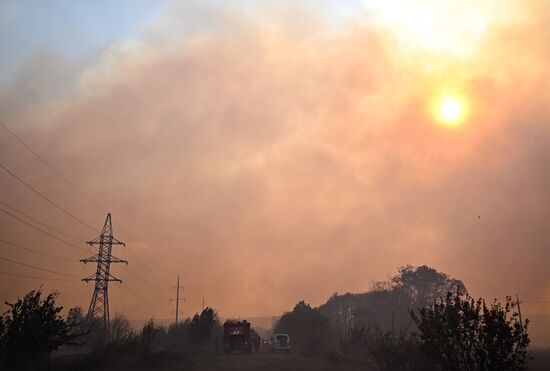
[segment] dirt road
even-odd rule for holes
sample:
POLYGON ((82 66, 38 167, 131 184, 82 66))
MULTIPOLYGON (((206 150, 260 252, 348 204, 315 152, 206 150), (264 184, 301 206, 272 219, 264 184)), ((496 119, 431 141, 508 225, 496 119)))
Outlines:
POLYGON ((344 369, 338 365, 328 361, 320 359, 312 358, 293 352, 289 354, 283 353, 272 353, 267 349, 262 349, 259 353, 222 355, 222 354, 205 355, 193 359, 191 364, 188 364, 189 369, 204 371, 209 370, 239 371, 260 370, 268 371, 271 370, 293 371, 318 370, 339 370, 344 369))
POLYGON ((52 361, 52 371, 71 371, 75 370, 98 371, 121 371, 125 370, 160 371, 188 371, 192 370, 205 371, 249 371, 253 370, 272 371, 348 371, 375 369, 354 364, 349 360, 342 359, 338 362, 332 362, 328 359, 309 357, 298 352, 284 353, 271 353, 269 346, 263 346, 259 353, 226 355, 221 351, 202 354, 184 353, 165 351, 157 353, 149 359, 145 360, 135 356, 122 353, 109 362, 102 362, 94 359, 87 353, 58 354, 52 361))

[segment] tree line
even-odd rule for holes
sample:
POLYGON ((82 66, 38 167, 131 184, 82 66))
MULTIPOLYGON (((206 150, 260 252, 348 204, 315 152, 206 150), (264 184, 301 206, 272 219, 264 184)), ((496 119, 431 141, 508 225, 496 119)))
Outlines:
POLYGON ((414 267, 406 266, 386 281, 374 283, 370 291, 360 294, 335 294, 324 304, 315 309, 303 301, 298 302, 293 310, 284 314, 275 326, 275 332, 285 332, 290 334, 294 349, 308 355, 313 355, 361 369, 377 369, 387 371, 439 369, 453 371, 470 370, 474 371, 525 370, 530 357, 527 351, 530 341, 528 334, 528 320, 522 321, 517 310, 517 304, 508 296, 502 304, 495 300, 488 303, 482 298, 474 299, 467 292, 463 283, 427 266, 414 267))
MULTIPOLYGON (((426 266, 417 267, 405 266, 385 281, 374 283, 369 291, 359 294, 335 294, 324 304, 316 308, 303 301, 298 302, 291 311, 284 313, 274 326, 273 332, 290 334, 292 349, 310 357, 324 358, 338 367, 344 365, 357 369, 404 370, 521 370, 526 368, 530 356, 527 351, 529 345, 528 320, 522 321, 515 302, 508 296, 503 303, 471 297, 462 282, 426 266)), ((13 370, 32 370, 49 369, 50 356, 53 351, 86 348, 85 356, 59 363, 58 368, 86 370, 135 368, 136 361, 141 365, 159 365, 165 355, 214 352, 219 348, 221 354, 222 328, 216 311, 208 307, 178 325, 162 326, 151 319, 136 331, 123 314, 117 313, 111 321, 109 337, 105 337, 100 320, 87 321, 80 307, 70 309, 66 318, 61 313, 63 308, 55 304, 58 293, 43 294, 41 290, 33 290, 14 303, 7 303, 9 308, 0 318, 0 369, 13 370)))
POLYGON ((82 308, 78 307, 70 309, 66 318, 61 315, 63 307, 55 305, 55 301, 59 295, 56 291, 45 296, 40 289, 30 292, 13 303, 6 303, 10 309, 0 316, 0 370, 50 370, 50 354, 61 349, 70 353, 84 353, 85 357, 68 357, 66 362, 57 362, 56 369, 78 370, 115 369, 132 369, 137 364, 145 366, 157 364, 162 361, 163 353, 177 354, 183 350, 190 352, 202 352, 212 350, 218 346, 222 330, 216 311, 209 307, 182 322, 177 325, 163 326, 151 319, 139 330, 134 329, 125 315, 117 312, 110 322, 110 334, 106 337, 101 319, 95 318, 90 320, 85 317, 82 308))

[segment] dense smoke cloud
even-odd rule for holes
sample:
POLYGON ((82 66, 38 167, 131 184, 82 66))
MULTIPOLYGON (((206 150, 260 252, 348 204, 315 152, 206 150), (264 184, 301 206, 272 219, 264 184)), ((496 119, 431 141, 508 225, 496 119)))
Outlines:
MULTIPOLYGON (((115 44, 82 65, 52 61, 53 54, 36 54, 0 94, 1 118, 67 176, 112 212, 116 235, 163 277, 183 276, 190 313, 197 310, 202 296, 225 316, 277 314, 303 299, 319 305, 333 292, 363 291, 404 264, 427 264, 464 281, 472 294, 494 297, 517 293, 540 300, 548 296, 548 221, 550 217, 549 129, 548 44, 540 6, 519 23, 490 26, 473 56, 455 59, 421 53, 414 60, 386 30, 355 18, 327 33, 319 30, 333 27, 320 19, 308 19, 302 27, 298 15, 266 20, 235 11, 209 9, 217 27, 173 36, 160 47, 148 41, 163 38, 159 23, 147 31, 144 40, 115 44), (464 126, 453 131, 438 125, 427 108, 430 98, 446 80, 460 87, 471 103, 471 114, 464 126)), ((3 132, 1 139, 1 162, 99 228, 105 215, 65 186, 3 132)), ((88 240, 94 236, 28 193, 4 173, 1 198, 88 240)), ((55 244, 2 216, 2 234, 22 243, 44 245, 62 253, 55 244)), ((63 298, 71 305, 87 305, 91 288, 67 284, 63 298)), ((171 295, 170 288, 134 261, 123 249, 118 251, 157 288, 164 301, 171 295)), ((117 266, 112 270, 145 296, 155 294, 130 270, 117 266)), ((33 284, 25 281, 13 284, 3 279, 2 297, 14 297, 33 284)), ((130 303, 125 311, 138 318, 137 300, 115 288, 130 303)), ((82 275, 89 270, 64 262, 52 266, 82 275)), ((169 314, 170 302, 158 304, 157 315, 169 314)))

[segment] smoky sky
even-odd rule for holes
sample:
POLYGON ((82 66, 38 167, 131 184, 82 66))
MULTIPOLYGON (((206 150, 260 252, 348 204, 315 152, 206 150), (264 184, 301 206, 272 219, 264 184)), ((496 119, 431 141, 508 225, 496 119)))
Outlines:
MULTIPOLYGON (((112 253, 128 260, 131 267, 113 266, 112 272, 125 282, 111 285, 112 310, 122 310, 134 318, 171 316, 174 281, 179 274, 185 288, 185 315, 198 311, 203 297, 224 316, 273 315, 289 309, 301 298, 318 306, 334 292, 361 292, 405 264, 427 264, 464 281, 471 293, 490 298, 516 293, 535 302, 549 297, 550 145, 549 40, 544 24, 550 8, 535 2, 521 21, 490 26, 472 56, 455 59, 419 51, 406 52, 385 28, 355 19, 335 28, 307 8, 270 17, 252 16, 231 8, 200 10, 200 16, 216 25, 193 35, 182 33, 159 42, 159 23, 145 30, 141 40, 115 43, 84 60, 73 61, 52 50, 36 50, 0 92, 0 119, 102 207, 96 207, 53 175, 3 129, 0 136, 1 163, 69 210, 100 230, 107 211, 112 212, 115 235, 128 245, 112 253), (436 88, 447 81, 455 82, 471 103, 471 112, 461 129, 450 130, 437 124, 425 107, 436 88), (147 269, 129 251, 146 263, 147 269), (128 286, 138 297, 124 290, 128 286)), ((87 256, 2 215, 0 231, 5 239, 69 257, 75 262, 43 258, 3 245, 2 255, 83 277, 94 270, 76 261, 87 256)), ((95 239, 97 232, 85 229, 3 173, 0 199, 82 240, 95 239)), ((75 282, 44 282, 44 289, 59 288, 64 305, 87 307, 93 286, 75 282)), ((36 281, 3 277, 0 286, 1 299, 12 299, 41 284, 36 281)), ((49 275, 1 262, 2 270, 44 276, 49 275)), ((525 309, 536 314, 549 307, 533 305, 525 309)))

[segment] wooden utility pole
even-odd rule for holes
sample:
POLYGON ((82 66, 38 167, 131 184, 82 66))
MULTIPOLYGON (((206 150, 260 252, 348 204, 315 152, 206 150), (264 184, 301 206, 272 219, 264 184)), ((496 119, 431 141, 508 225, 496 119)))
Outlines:
POLYGON ((179 306, 179 275, 177 278, 177 286, 176 291, 177 289, 176 298, 176 318, 175 323, 177 327, 178 322, 179 306))
POLYGON ((521 313, 520 302, 518 294, 516 294, 516 295, 518 310, 519 317, 522 328, 523 328, 523 324, 522 317, 521 313))
MULTIPOLYGON (((176 327, 178 324, 179 315, 180 311, 179 308, 179 304, 180 300, 186 301, 184 300, 186 299, 182 298, 180 299, 179 295, 180 291, 180 287, 179 276, 177 278, 177 284, 175 288, 176 290, 176 299, 170 299, 170 301, 176 301, 175 320, 176 327)), ((183 290, 183 286, 181 289, 183 290)))

